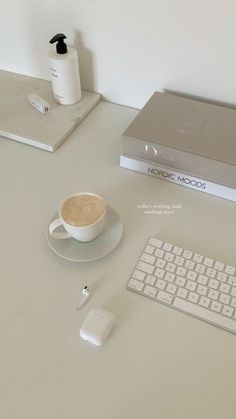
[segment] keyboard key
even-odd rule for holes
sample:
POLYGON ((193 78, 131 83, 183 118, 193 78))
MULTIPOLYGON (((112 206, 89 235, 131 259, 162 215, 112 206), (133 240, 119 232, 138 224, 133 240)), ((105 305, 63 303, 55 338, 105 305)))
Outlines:
POLYGON ((236 287, 232 287, 231 291, 231 295, 234 297, 236 297, 236 287))
POLYGON ((168 262, 165 269, 166 269, 166 271, 173 273, 175 271, 176 267, 176 265, 172 263, 168 262))
POLYGON ((183 265, 185 260, 184 259, 184 258, 180 256, 176 256, 174 260, 174 263, 177 265, 182 266, 183 265))
POLYGON ((192 260, 187 260, 184 265, 184 267, 186 267, 188 269, 193 270, 195 265, 195 262, 191 261, 192 260))
POLYGON ((148 264, 144 262, 139 262, 137 266, 137 269, 147 273, 152 274, 154 270, 154 266, 148 264))
POLYGON ((175 276, 176 275, 170 272, 167 272, 165 276, 165 280, 169 282, 174 282, 175 276))
POLYGON ((224 306, 222 310, 222 314, 228 317, 232 317, 234 311, 233 308, 226 306, 224 306))
POLYGON ((174 254, 180 256, 183 250, 181 247, 175 246, 172 251, 173 253, 174 254))
POLYGON ((233 286, 236 286, 236 277, 233 276, 229 276, 228 283, 233 286))
POLYGON ((175 257, 173 253, 167 252, 166 252, 164 256, 165 261, 172 262, 174 258, 175 257))
POLYGON ((219 301, 223 303, 224 304, 228 305, 229 304, 230 296, 225 294, 220 294, 220 296, 219 301))
POLYGON ((206 269, 207 268, 203 265, 199 264, 197 264, 195 268, 195 271, 201 274, 205 274, 204 273, 206 269))
POLYGON ((196 282, 193 282, 189 280, 187 283, 186 288, 187 289, 193 291, 195 291, 197 285, 196 282))
POLYGON ((156 288, 149 286, 151 285, 146 285, 143 291, 143 293, 153 298, 156 296, 157 290, 156 288))
POLYGON ((172 295, 168 293, 163 291, 159 291, 156 298, 161 301, 168 304, 171 304, 173 299, 173 295, 172 295))
POLYGON ((188 271, 187 276, 186 274, 187 279, 194 281, 195 281, 196 277, 197 277, 197 273, 193 271, 188 271))
POLYGON ((199 285, 197 289, 197 293, 204 296, 207 294, 207 287, 203 286, 204 285, 199 285))
POLYGON ((227 274, 226 274, 223 272, 218 272, 216 278, 216 279, 221 281, 224 282, 227 280, 227 274))
POLYGON ((143 287, 144 287, 144 283, 141 282, 137 280, 132 278, 129 283, 128 286, 129 284, 129 288, 130 287, 137 291, 142 291, 143 287))
POLYGON ((147 243, 150 245, 158 248, 162 248, 161 247, 163 243, 164 242, 160 240, 155 238, 150 238, 149 242, 147 243))
POLYGON ((229 285, 225 283, 221 283, 219 288, 219 292, 220 291, 224 293, 228 294, 230 290, 230 286, 229 285))
POLYGON ((138 281, 143 281, 145 277, 145 273, 137 270, 135 270, 133 274, 133 278, 140 280, 138 281))
POLYGON ((164 248, 162 249, 168 252, 170 252, 173 246, 172 244, 165 242, 167 243, 164 243, 162 248, 164 248))
POLYGON ((177 296, 182 298, 185 299, 188 293, 188 292, 187 290, 183 288, 179 288, 177 292, 177 296))
POLYGON ((175 293, 177 289, 177 286, 171 283, 168 283, 166 290, 168 292, 172 294, 176 294, 175 293))
POLYGON ((157 268, 155 272, 155 276, 158 278, 163 278, 163 277, 165 273, 165 271, 163 269, 159 268, 157 268))
POLYGON ((166 281, 162 280, 163 279, 158 279, 156 283, 156 288, 163 290, 164 289, 166 285, 166 281))
POLYGON ((145 249, 145 253, 152 254, 153 254, 153 253, 155 249, 153 246, 147 245, 145 249))
POLYGON ((214 289, 218 289, 219 283, 220 282, 214 279, 210 279, 209 283, 209 287, 214 289))
POLYGON ((147 275, 145 279, 145 283, 151 285, 151 286, 155 284, 156 280, 156 277, 149 275, 147 275))
POLYGON ((208 281, 208 278, 204 275, 200 274, 197 279, 197 281, 199 284, 206 285, 208 281))
POLYGON ((207 268, 206 271, 206 273, 205 273, 208 277, 213 278, 215 278, 217 271, 215 269, 211 268, 207 268))
POLYGON ((194 303, 197 303, 199 298, 199 295, 193 292, 190 292, 188 298, 188 300, 194 303))
POLYGON ((200 297, 199 304, 200 305, 204 307, 208 308, 210 303, 210 299, 206 297, 200 297))
POLYGON ((141 260, 148 263, 153 265, 156 259, 156 257, 146 253, 143 253, 142 258, 141 256, 141 260))
POLYGON ((218 291, 213 289, 209 289, 208 296, 210 299, 217 300, 219 295, 219 292, 218 291))
POLYGON ((231 302, 231 306, 234 308, 236 308, 236 298, 232 298, 231 302))
POLYGON ((156 249, 154 255, 155 253, 155 256, 159 257, 157 258, 162 258, 164 254, 164 251, 161 249, 156 249))
POLYGON ((212 267, 214 262, 211 258, 206 257, 203 262, 203 264, 209 267, 212 267))
POLYGON ((218 301, 214 301, 211 303, 211 307, 210 308, 214 311, 219 313, 221 310, 221 305, 222 307, 221 303, 217 302, 218 301))
POLYGON ((225 269, 225 273, 232 275, 236 274, 235 273, 235 267, 228 265, 226 265, 225 269))
POLYGON ((156 264, 156 266, 160 268, 164 268, 166 264, 166 261, 162 259, 157 259, 156 264))
POLYGON ((193 261, 199 263, 201 263, 203 259, 203 256, 199 254, 197 254, 195 253, 193 257, 193 261))
POLYGON ((191 259, 193 254, 193 252, 188 250, 184 250, 182 256, 187 259, 191 259))
POLYGON ((214 268, 219 271, 223 271, 225 265, 223 265, 225 264, 217 261, 216 261, 214 265, 214 268))
POLYGON ((182 277, 178 276, 177 275, 175 282, 176 285, 183 287, 186 281, 186 279, 182 277))
POLYGON ((186 272, 186 268, 179 266, 178 266, 176 270, 176 275, 183 276, 185 276, 187 271, 186 272))

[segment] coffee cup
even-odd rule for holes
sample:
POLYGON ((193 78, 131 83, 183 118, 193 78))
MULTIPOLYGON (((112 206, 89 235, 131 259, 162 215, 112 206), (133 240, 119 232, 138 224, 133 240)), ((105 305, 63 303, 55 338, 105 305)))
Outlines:
POLYGON ((73 238, 81 242, 88 242, 93 240, 99 236, 103 229, 105 221, 107 208, 105 201, 98 195, 93 193, 84 192, 71 195, 64 200, 61 204, 58 211, 60 217, 51 222, 49 226, 49 234, 55 239, 62 239, 73 238), (59 226, 63 226, 65 231, 55 231, 59 226))

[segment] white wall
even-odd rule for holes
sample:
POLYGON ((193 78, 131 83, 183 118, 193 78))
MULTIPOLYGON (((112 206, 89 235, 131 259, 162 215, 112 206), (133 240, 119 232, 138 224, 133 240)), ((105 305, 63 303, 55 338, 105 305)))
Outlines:
POLYGON ((107 100, 135 107, 141 107, 155 90, 168 89, 236 105, 236 4, 235 0, 95 0, 10 0, 2 1, 0 20, 1 35, 0 40, 0 68, 25 74, 48 78, 47 59, 48 40, 57 32, 67 33, 69 43, 76 45, 79 50, 82 82, 83 87, 100 92, 107 100))

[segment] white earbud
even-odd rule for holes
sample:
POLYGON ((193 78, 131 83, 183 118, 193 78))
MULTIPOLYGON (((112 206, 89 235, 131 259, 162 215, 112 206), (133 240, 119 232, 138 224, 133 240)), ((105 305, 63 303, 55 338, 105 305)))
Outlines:
POLYGON ((82 291, 82 296, 79 302, 79 303, 76 308, 79 310, 83 307, 88 300, 91 294, 91 290, 87 287, 89 286, 85 286, 82 291))

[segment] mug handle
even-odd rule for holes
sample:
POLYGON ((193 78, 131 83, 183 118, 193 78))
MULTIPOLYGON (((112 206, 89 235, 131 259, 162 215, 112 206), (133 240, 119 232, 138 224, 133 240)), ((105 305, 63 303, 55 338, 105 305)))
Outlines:
POLYGON ((67 231, 61 232, 55 232, 54 230, 60 226, 62 226, 62 220, 61 222, 60 218, 58 218, 56 219, 50 223, 49 228, 49 232, 52 238, 57 239, 64 239, 71 238, 71 236, 67 231))

